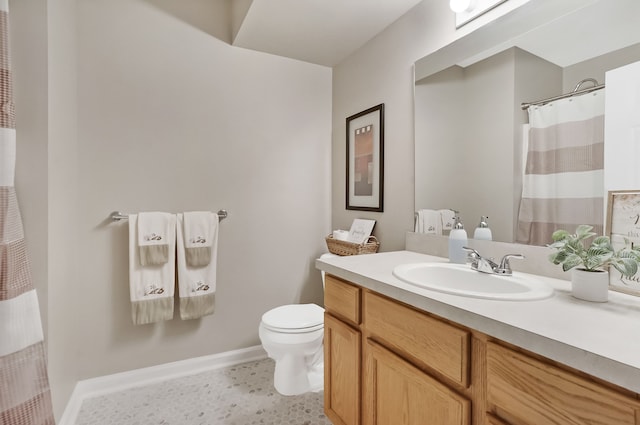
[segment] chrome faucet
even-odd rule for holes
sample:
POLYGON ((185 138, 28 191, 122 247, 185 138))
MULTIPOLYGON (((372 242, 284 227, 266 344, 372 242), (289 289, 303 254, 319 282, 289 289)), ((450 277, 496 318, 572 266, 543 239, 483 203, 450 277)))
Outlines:
POLYGON ((471 261, 471 269, 484 273, 511 276, 512 272, 509 261, 511 258, 524 259, 525 257, 520 254, 507 254, 501 259, 500 264, 495 263, 492 259, 488 259, 481 256, 477 250, 467 247, 462 247, 465 251, 469 252, 468 256, 471 261))

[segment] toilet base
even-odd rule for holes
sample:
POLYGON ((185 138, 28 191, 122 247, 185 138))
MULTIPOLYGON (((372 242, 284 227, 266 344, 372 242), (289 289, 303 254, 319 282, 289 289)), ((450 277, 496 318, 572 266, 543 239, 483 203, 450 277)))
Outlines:
POLYGON ((275 360, 274 381, 274 386, 277 392, 286 396, 298 395, 308 392, 317 392, 322 390, 324 386, 324 366, 323 339, 324 329, 320 329, 306 334, 289 334, 275 333, 266 329, 261 324, 259 333, 263 346, 269 357, 275 360))
POLYGON ((310 369, 306 366, 306 362, 304 358, 300 357, 296 358, 289 356, 276 361, 274 376, 274 386, 277 392, 286 396, 299 395, 308 392, 318 392, 323 390, 324 386, 324 370, 323 363, 314 366, 310 369))
MULTIPOLYGON (((308 392, 317 392, 323 390, 324 386, 323 319, 324 309, 316 304, 307 304, 301 305, 291 304, 271 309, 263 315, 259 328, 259 336, 263 347, 271 359, 275 360, 274 387, 281 395, 296 395, 308 392)), ((319 258, 323 259, 338 256, 331 253, 325 253, 319 258)), ((321 271, 323 290, 325 285, 325 271, 321 271)))
POLYGON ((324 390, 324 362, 315 367, 308 373, 309 389, 310 392, 318 392, 324 390))

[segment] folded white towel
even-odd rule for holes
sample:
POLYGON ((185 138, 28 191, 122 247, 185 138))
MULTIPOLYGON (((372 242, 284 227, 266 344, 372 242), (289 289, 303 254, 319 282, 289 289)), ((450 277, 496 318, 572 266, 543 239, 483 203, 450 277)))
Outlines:
POLYGON ((140 254, 140 263, 142 266, 164 264, 168 262, 169 258, 169 245, 168 240, 171 234, 175 235, 175 216, 171 214, 158 212, 144 212, 138 214, 138 234, 137 238, 140 254))
POLYGON ((420 209, 415 214, 414 232, 417 233, 422 233, 423 231, 423 215, 420 209))
MULTIPOLYGON (((205 212, 199 211, 197 212, 185 212, 184 215, 183 235, 187 266, 194 267, 200 267, 207 266, 211 260, 212 230, 212 212, 205 212)), ((217 224, 217 220, 214 222, 217 224)))
POLYGON ((144 324, 173 319, 175 284, 175 247, 176 239, 175 235, 176 219, 175 215, 164 213, 157 214, 165 214, 169 230, 164 233, 163 239, 168 247, 167 253, 168 259, 163 265, 158 264, 143 266, 140 260, 138 214, 129 214, 129 261, 130 299, 132 306, 132 317, 134 324, 144 324))
POLYGON ((417 211, 417 217, 416 221, 415 232, 420 233, 442 235, 442 222, 440 212, 435 210, 427 209, 422 209, 417 211))
POLYGON ((199 213, 198 221, 206 216, 208 233, 202 235, 210 245, 206 265, 202 266, 192 266, 187 262, 186 213, 177 215, 177 259, 180 305, 180 317, 184 320, 199 318, 214 313, 215 301, 217 258, 218 226, 219 219, 217 214, 211 212, 199 213))
POLYGON ((441 209, 443 210, 439 210, 439 211, 441 215, 442 225, 442 230, 444 231, 448 231, 452 230, 455 223, 455 213, 453 210, 449 209, 441 209))

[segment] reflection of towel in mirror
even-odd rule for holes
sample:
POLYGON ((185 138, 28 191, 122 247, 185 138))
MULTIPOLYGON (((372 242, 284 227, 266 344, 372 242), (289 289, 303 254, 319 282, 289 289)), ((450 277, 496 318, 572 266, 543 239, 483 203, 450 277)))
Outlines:
POLYGON ((169 256, 169 247, 168 240, 170 232, 175 234, 175 216, 167 213, 155 212, 144 212, 138 214, 138 243, 140 254, 140 263, 142 266, 155 265, 167 263, 169 256), (173 227, 170 225, 173 219, 173 227))
POLYGON ((176 220, 175 215, 165 214, 169 230, 164 233, 163 241, 167 244, 167 261, 163 264, 151 264, 143 266, 141 260, 141 251, 138 246, 139 216, 135 214, 129 214, 129 270, 130 298, 132 309, 132 317, 134 324, 144 324, 156 322, 173 319, 175 283, 175 248, 176 238, 175 234, 176 220))
POLYGON ((428 209, 422 209, 417 211, 417 216, 415 226, 415 232, 419 233, 442 235, 442 222, 440 212, 434 210, 428 209))
POLYGON ((188 263, 188 258, 186 239, 186 214, 178 214, 177 221, 177 253, 178 283, 180 302, 180 317, 184 320, 199 318, 214 313, 215 304, 218 230, 218 215, 211 212, 198 213, 206 218, 207 231, 203 234, 210 246, 208 251, 201 251, 197 256, 204 257, 204 253, 208 252, 208 256, 197 263, 206 265, 194 266, 188 263))
POLYGON ((449 209, 441 209, 443 210, 439 210, 439 211, 441 215, 442 230, 444 231, 448 231, 452 230, 455 223, 455 213, 453 210, 449 209))

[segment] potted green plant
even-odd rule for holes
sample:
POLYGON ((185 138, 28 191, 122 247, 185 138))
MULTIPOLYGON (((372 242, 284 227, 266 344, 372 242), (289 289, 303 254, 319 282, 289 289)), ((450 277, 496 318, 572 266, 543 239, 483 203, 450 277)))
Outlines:
POLYGON ((564 271, 572 270, 572 296, 590 301, 603 302, 608 301, 608 286, 609 282, 608 271, 609 266, 612 266, 625 276, 632 276, 636 274, 640 260, 640 248, 626 246, 616 252, 608 236, 598 236, 592 230, 594 226, 584 225, 579 225, 573 235, 565 230, 557 230, 552 234, 553 243, 548 247, 557 250, 548 257, 555 264, 561 264, 564 271), (591 244, 587 246, 587 240, 593 238, 591 244))

